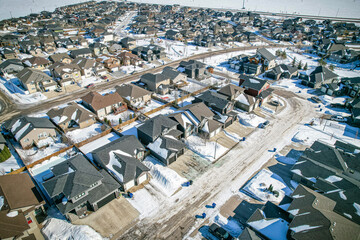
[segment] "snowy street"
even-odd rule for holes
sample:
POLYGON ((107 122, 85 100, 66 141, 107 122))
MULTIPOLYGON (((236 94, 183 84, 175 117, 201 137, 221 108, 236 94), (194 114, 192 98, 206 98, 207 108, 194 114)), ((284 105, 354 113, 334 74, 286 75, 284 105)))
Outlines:
POLYGON ((194 184, 183 192, 178 193, 165 200, 157 215, 153 217, 145 218, 120 239, 136 239, 144 237, 148 239, 154 239, 155 236, 165 238, 172 235, 175 231, 181 227, 192 224, 193 230, 200 226, 204 220, 195 220, 195 214, 201 214, 201 210, 205 210, 205 205, 215 201, 219 205, 224 204, 229 197, 235 194, 239 194, 239 190, 251 176, 261 168, 275 153, 267 151, 274 148, 281 149, 291 141, 292 137, 296 132, 301 122, 303 124, 318 114, 310 103, 298 97, 294 94, 290 92, 282 90, 276 90, 277 95, 287 98, 289 106, 271 120, 272 124, 267 128, 260 131, 256 131, 248 137, 246 141, 239 144, 216 162, 216 167, 211 168, 204 174, 195 180, 194 184), (204 190, 199 193, 199 189, 204 190))

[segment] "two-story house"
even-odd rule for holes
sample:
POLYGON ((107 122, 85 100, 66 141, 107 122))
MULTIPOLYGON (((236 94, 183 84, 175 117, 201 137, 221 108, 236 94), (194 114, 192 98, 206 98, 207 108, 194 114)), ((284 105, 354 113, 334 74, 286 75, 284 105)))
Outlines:
POLYGON ((116 91, 124 100, 131 108, 138 109, 140 108, 151 101, 151 98, 152 92, 151 92, 136 85, 132 84, 126 84, 119 86, 115 86, 116 91))
POLYGON ((147 73, 143 75, 142 75, 140 79, 141 82, 145 84, 145 88, 153 92, 161 94, 165 94, 168 93, 170 84, 170 77, 160 73, 158 74, 147 73))

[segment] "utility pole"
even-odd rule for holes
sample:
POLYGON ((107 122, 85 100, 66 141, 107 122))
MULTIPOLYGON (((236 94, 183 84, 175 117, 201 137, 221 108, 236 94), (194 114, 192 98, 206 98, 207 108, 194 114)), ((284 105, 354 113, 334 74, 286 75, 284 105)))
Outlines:
POLYGON ((245 9, 245 0, 243 0, 243 5, 242 9, 245 9))

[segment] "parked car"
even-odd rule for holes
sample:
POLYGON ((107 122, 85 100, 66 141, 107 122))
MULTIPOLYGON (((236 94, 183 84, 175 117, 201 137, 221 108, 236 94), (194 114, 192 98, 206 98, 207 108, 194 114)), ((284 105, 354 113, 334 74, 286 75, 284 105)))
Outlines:
POLYGON ((275 100, 273 100, 272 99, 271 104, 275 106, 280 106, 281 105, 279 101, 275 100))
POLYGON ((266 122, 260 123, 258 127, 263 129, 267 127, 268 126, 270 122, 268 120, 264 121, 266 122))
POLYGON ((333 117, 332 115, 331 120, 341 122, 346 122, 347 120, 348 119, 341 116, 337 115, 334 116, 333 117))
POLYGON ((86 88, 90 88, 95 86, 92 82, 90 85, 89 83, 86 87, 86 88))
POLYGON ((62 88, 60 87, 59 87, 54 90, 57 92, 62 92, 62 88))
POLYGON ((105 80, 109 78, 106 76, 101 76, 101 78, 105 80))
POLYGON ((321 99, 315 96, 314 96, 310 98, 312 99, 310 100, 312 100, 317 103, 321 103, 322 102, 321 99))
POLYGON ((231 240, 236 239, 230 235, 227 231, 218 225, 214 223, 209 227, 209 232, 220 240, 231 240))

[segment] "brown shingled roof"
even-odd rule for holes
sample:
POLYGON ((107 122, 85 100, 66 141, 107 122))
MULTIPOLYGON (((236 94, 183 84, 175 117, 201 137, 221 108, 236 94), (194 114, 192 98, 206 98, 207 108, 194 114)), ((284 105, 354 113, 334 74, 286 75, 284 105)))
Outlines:
POLYGON ((112 105, 116 103, 123 102, 121 103, 125 104, 122 97, 116 92, 109 94, 102 95, 97 92, 91 92, 81 98, 83 99, 82 100, 92 106, 92 108, 96 111, 97 111, 108 106, 112 105))

